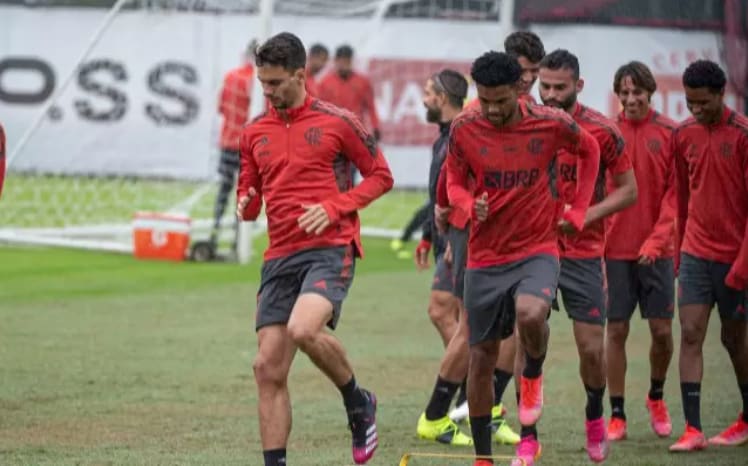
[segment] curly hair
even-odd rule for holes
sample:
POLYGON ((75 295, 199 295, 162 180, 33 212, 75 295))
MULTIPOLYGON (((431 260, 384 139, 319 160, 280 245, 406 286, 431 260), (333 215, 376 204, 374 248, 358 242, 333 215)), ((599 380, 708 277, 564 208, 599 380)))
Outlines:
POLYGON ((717 63, 707 60, 699 60, 690 64, 685 70, 683 74, 682 81, 684 87, 688 87, 693 89, 700 88, 708 88, 711 92, 716 93, 723 91, 727 82, 726 74, 717 63))
POLYGON ((493 51, 489 51, 482 55, 473 62, 471 69, 471 77, 475 83, 488 87, 495 87, 505 85, 514 85, 519 81, 522 71, 521 67, 516 58, 506 53, 493 51))

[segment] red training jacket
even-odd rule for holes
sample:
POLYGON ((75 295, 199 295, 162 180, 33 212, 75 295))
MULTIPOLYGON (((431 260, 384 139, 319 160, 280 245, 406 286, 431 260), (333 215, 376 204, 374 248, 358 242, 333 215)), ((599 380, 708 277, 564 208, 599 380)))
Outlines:
POLYGON ((224 79, 219 106, 219 113, 223 115, 223 123, 221 133, 220 145, 222 149, 239 151, 240 145, 240 139, 244 126, 248 121, 254 74, 254 68, 250 63, 228 72, 224 79))
POLYGON ((379 120, 374 101, 374 93, 372 85, 369 79, 360 73, 354 72, 344 81, 335 71, 328 73, 316 83, 317 97, 354 113, 362 122, 369 123, 372 129, 379 130, 379 120))

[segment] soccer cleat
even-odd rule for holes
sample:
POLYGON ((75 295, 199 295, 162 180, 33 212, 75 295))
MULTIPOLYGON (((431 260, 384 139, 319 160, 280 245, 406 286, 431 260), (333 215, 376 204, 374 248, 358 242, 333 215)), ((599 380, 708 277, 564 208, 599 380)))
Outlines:
POLYGON ((511 466, 534 466, 534 462, 541 456, 542 449, 540 444, 536 438, 532 435, 528 435, 524 437, 523 436, 516 449, 516 457, 511 461, 511 466))
POLYGON ((674 444, 669 447, 669 452, 686 452, 702 450, 708 446, 706 439, 701 431, 687 424, 684 433, 674 444))
POLYGON ((585 422, 586 432, 586 450, 590 459, 594 462, 599 463, 603 462, 607 458, 609 451, 609 443, 604 418, 602 417, 594 420, 589 420, 585 422))
POLYGON ((466 420, 469 416, 469 409, 467 401, 464 402, 452 409, 448 416, 454 421, 458 423, 466 420))
POLYGON ((513 431, 506 421, 505 416, 506 411, 501 403, 492 408, 492 414, 491 427, 494 434, 494 438, 497 443, 507 445, 517 445, 520 441, 520 436, 513 431))
POLYGON ((472 466, 492 466, 495 464, 494 463, 488 460, 482 459, 477 459, 474 463, 474 465, 472 466))
POLYGON ((520 376, 520 402, 518 408, 518 415, 521 425, 526 426, 530 426, 536 424, 541 417, 543 405, 543 376, 542 374, 537 378, 532 379, 520 376))
POLYGON ((667 437, 671 435, 672 429, 671 419, 666 405, 664 400, 651 400, 647 395, 646 403, 646 407, 650 415, 650 423, 653 430, 659 437, 667 437))
POLYGON ((434 441, 450 445, 461 446, 472 446, 473 442, 472 438, 462 433, 456 423, 447 416, 436 420, 427 420, 424 412, 418 420, 417 429, 417 434, 420 438, 434 441))
POLYGON ((616 417, 611 417, 608 426, 607 431, 608 439, 612 441, 617 441, 626 439, 627 435, 627 425, 626 420, 616 417))
POLYGON ((720 446, 737 446, 748 442, 748 422, 744 422, 742 412, 736 421, 721 433, 709 439, 708 444, 720 446))
POLYGON ((377 402, 376 397, 373 393, 363 390, 367 398, 367 402, 364 406, 348 411, 349 426, 352 433, 352 453, 353 459, 356 464, 365 464, 373 457, 374 453, 378 446, 378 437, 376 423, 376 416, 377 402))

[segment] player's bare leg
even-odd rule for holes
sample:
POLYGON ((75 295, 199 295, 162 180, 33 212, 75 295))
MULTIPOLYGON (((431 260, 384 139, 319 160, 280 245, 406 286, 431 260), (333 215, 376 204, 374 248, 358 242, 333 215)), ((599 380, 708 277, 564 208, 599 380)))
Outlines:
POLYGON ((686 451, 702 449, 706 447, 707 443, 702 431, 700 416, 700 398, 701 382, 703 375, 703 344, 706 336, 711 309, 711 305, 694 304, 680 306, 679 315, 681 327, 681 336, 679 360, 680 379, 683 409, 686 420, 686 430, 677 442, 670 447, 670 451, 686 451))
POLYGON ((743 409, 736 421, 719 434, 709 439, 709 444, 723 446, 735 446, 742 445, 748 442, 748 321, 728 319, 722 317, 721 337, 722 343, 729 355, 734 368, 741 394, 743 405, 743 409))
POLYGON ((428 312, 430 320, 437 330, 442 340, 445 347, 446 347, 457 330, 459 310, 457 299, 451 292, 438 290, 431 290, 428 312))
POLYGON ((258 337, 258 351, 253 364, 254 377, 258 388, 258 410, 262 448, 266 455, 280 455, 285 459, 285 451, 291 428, 292 418, 290 398, 287 383, 287 378, 297 347, 288 335, 285 325, 270 325, 259 329, 257 333, 258 337))
MULTIPOLYGON (((607 335, 605 348, 607 363, 607 383, 612 404, 611 423, 616 419, 625 426, 626 417, 624 412, 623 401, 625 394, 625 379, 627 367, 626 342, 630 328, 629 320, 621 320, 619 321, 609 321, 606 329, 607 335)), ((612 440, 623 440, 626 436, 625 427, 623 427, 614 435, 609 432, 612 440)))
POLYGON ((580 360, 580 374, 587 396, 587 402, 585 412, 586 416, 587 444, 586 448, 590 459, 596 462, 602 462, 607 458, 609 445, 607 438, 606 426, 603 417, 603 400, 606 383, 605 350, 604 340, 605 336, 604 326, 585 322, 574 321, 574 335, 580 360))
POLYGON ((288 334, 293 341, 332 382, 338 387, 343 397, 353 435, 353 451, 354 461, 361 465, 370 459, 378 445, 378 440, 375 421, 376 399, 371 393, 359 387, 353 375, 352 368, 338 339, 325 331, 324 327, 333 315, 333 305, 327 298, 315 293, 306 293, 299 296, 292 311, 288 324, 288 334))
POLYGON ((469 355, 468 351, 469 331, 467 320, 467 313, 460 300, 455 298, 458 304, 460 316, 455 333, 448 343, 440 365, 439 374, 430 399, 425 411, 418 420, 417 433, 421 438, 457 446, 467 446, 472 445, 472 439, 460 431, 456 423, 447 416, 450 404, 456 392, 468 373, 469 355))

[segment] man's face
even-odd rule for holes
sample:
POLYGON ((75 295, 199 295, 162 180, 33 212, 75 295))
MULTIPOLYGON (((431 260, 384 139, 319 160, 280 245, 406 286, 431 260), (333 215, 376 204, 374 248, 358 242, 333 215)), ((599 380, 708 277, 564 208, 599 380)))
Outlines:
POLYGON ((274 107, 279 110, 290 108, 298 98, 303 87, 303 80, 304 70, 300 69, 293 72, 287 70, 281 66, 275 65, 264 65, 258 67, 258 78, 262 86, 264 96, 270 103, 274 107))
POLYGON ((631 76, 624 76, 621 81, 619 89, 618 97, 620 101, 627 119, 636 120, 641 120, 648 114, 650 107, 650 100, 651 96, 649 92, 642 88, 635 85, 631 76))
POLYGON ((527 57, 520 55, 517 59, 522 69, 522 73, 520 78, 518 91, 522 94, 529 94, 538 77, 539 71, 539 63, 532 63, 527 57))
POLYGON ((340 77, 344 78, 344 79, 350 76, 352 72, 353 67, 352 66, 352 58, 345 58, 339 57, 335 59, 335 63, 334 61, 336 71, 340 77))
POLYGON ((723 108, 724 89, 720 92, 714 92, 705 87, 697 88, 684 87, 687 107, 697 121, 701 124, 707 125, 716 123, 720 120, 723 108))
POLYGON ((308 58, 308 64, 310 72, 313 76, 318 74, 326 65, 329 57, 327 53, 321 52, 323 53, 311 54, 308 58))
POLYGON ((434 83, 432 79, 428 79, 423 90, 423 104, 426 109, 426 120, 431 123, 438 123, 441 119, 442 114, 441 109, 442 102, 441 95, 436 93, 434 89, 434 83))
POLYGON ((582 91, 583 83, 582 79, 575 81, 572 70, 565 68, 554 70, 547 68, 541 68, 539 72, 539 92, 542 102, 546 105, 560 108, 566 111, 570 110, 576 102, 578 92, 582 91))
POLYGON ((488 87, 476 84, 476 86, 480 105, 483 116, 491 122, 494 126, 499 127, 504 125, 512 119, 516 112, 518 107, 518 91, 516 86, 510 85, 504 85, 493 87, 488 87))

